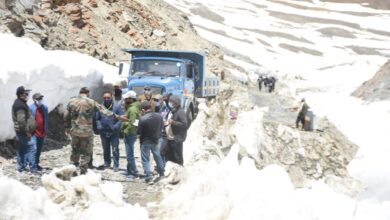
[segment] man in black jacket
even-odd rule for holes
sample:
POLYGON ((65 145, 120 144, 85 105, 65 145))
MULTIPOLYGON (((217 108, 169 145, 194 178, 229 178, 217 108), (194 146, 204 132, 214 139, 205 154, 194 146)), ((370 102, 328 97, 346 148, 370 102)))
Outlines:
POLYGON ((171 108, 171 112, 169 113, 167 122, 166 123, 166 130, 168 142, 167 145, 167 160, 178 164, 182 165, 184 164, 183 155, 183 142, 185 141, 187 134, 187 118, 186 114, 183 109, 180 108, 181 101, 180 97, 176 95, 172 95, 169 100, 169 108, 171 108))
POLYGON ((163 126, 163 121, 162 116, 158 113, 152 111, 150 101, 145 101, 141 103, 141 109, 144 114, 140 119, 138 125, 137 132, 140 136, 141 152, 141 162, 144 170, 145 176, 145 182, 150 183, 152 180, 152 172, 150 166, 150 152, 152 152, 154 159, 156 163, 159 176, 155 181, 161 180, 164 176, 164 167, 162 159, 159 152, 158 143, 161 136, 161 130, 163 126))
POLYGON ((35 129, 35 119, 33 118, 29 108, 27 104, 28 97, 31 90, 26 89, 22 86, 19 86, 16 91, 17 98, 14 103, 12 107, 12 117, 17 138, 17 169, 20 173, 25 170, 27 164, 29 164, 31 173, 37 173, 37 168, 35 160, 35 147, 34 143, 31 138, 32 134, 35 129))

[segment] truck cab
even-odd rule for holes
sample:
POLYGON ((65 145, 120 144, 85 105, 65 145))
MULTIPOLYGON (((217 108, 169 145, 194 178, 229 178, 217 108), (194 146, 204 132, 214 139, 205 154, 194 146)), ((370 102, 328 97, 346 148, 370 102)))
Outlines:
POLYGON ((206 77, 204 69, 205 68, 204 55, 200 53, 188 51, 149 50, 133 49, 124 49, 124 51, 131 54, 131 62, 128 74, 128 90, 134 90, 138 96, 143 94, 143 88, 147 85, 150 87, 153 94, 173 94, 181 97, 181 106, 185 111, 190 122, 194 118, 197 102, 197 98, 213 97, 217 95, 219 82, 217 77, 206 77))

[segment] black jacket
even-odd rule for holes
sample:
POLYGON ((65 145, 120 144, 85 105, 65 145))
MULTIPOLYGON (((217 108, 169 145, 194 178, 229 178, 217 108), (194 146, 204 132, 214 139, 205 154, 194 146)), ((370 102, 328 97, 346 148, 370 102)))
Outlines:
POLYGON ((30 134, 34 131, 36 127, 35 122, 35 118, 33 118, 27 103, 19 99, 16 99, 12 107, 12 120, 13 118, 15 132, 26 133, 30 133, 30 134))
POLYGON ((161 130, 163 126, 163 121, 162 116, 158 113, 152 112, 148 112, 140 118, 138 125, 137 132, 140 136, 140 143, 143 144, 157 144, 159 139, 161 136, 161 130))
POLYGON ((174 134, 174 140, 177 142, 184 142, 186 138, 187 134, 187 127, 188 121, 187 123, 187 118, 186 114, 183 109, 179 108, 172 111, 172 118, 171 118, 173 121, 171 125, 173 136, 174 134))

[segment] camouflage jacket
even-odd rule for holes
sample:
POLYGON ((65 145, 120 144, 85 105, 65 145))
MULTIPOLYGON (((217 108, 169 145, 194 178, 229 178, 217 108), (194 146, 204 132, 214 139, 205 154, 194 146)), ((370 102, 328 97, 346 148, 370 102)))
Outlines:
POLYGON ((71 135, 81 137, 89 137, 93 135, 93 117, 97 111, 101 112, 104 116, 110 116, 114 115, 117 117, 114 113, 108 110, 102 105, 84 95, 79 95, 79 96, 71 98, 67 106, 64 116, 65 128, 70 130, 71 135))

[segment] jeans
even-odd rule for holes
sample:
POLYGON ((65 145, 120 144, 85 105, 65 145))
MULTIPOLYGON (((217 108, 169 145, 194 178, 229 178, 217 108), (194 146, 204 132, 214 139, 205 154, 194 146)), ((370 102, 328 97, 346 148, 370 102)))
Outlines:
POLYGON ((160 176, 164 176, 164 167, 163 162, 160 155, 160 151, 158 147, 158 144, 141 144, 141 158, 142 164, 146 177, 148 177, 152 176, 152 173, 150 167, 150 150, 152 153, 157 166, 157 170, 160 175, 160 176))
POLYGON ((113 157, 114 167, 119 167, 119 134, 105 135, 107 134, 101 134, 100 136, 101 138, 103 149, 104 164, 110 166, 111 162, 111 146, 112 148, 112 153, 113 157))
POLYGON ((127 162, 127 171, 129 175, 139 176, 138 175, 138 173, 137 168, 135 163, 134 152, 134 145, 136 141, 137 137, 137 135, 135 134, 126 134, 124 137, 124 141, 125 145, 127 162))
POLYGON ((35 159, 36 149, 34 145, 33 138, 29 138, 23 133, 19 133, 18 131, 17 136, 18 140, 17 145, 17 169, 18 171, 22 171, 26 168, 27 164, 30 166, 30 171, 33 171, 31 172, 37 171, 37 167, 35 159))
POLYGON ((167 139, 163 137, 162 136, 159 140, 158 147, 163 164, 164 168, 165 167, 166 161, 167 145, 167 139))
POLYGON ((40 157, 44 141, 44 137, 38 137, 34 135, 31 138, 31 139, 33 142, 35 149, 35 162, 38 167, 40 161, 40 157))

